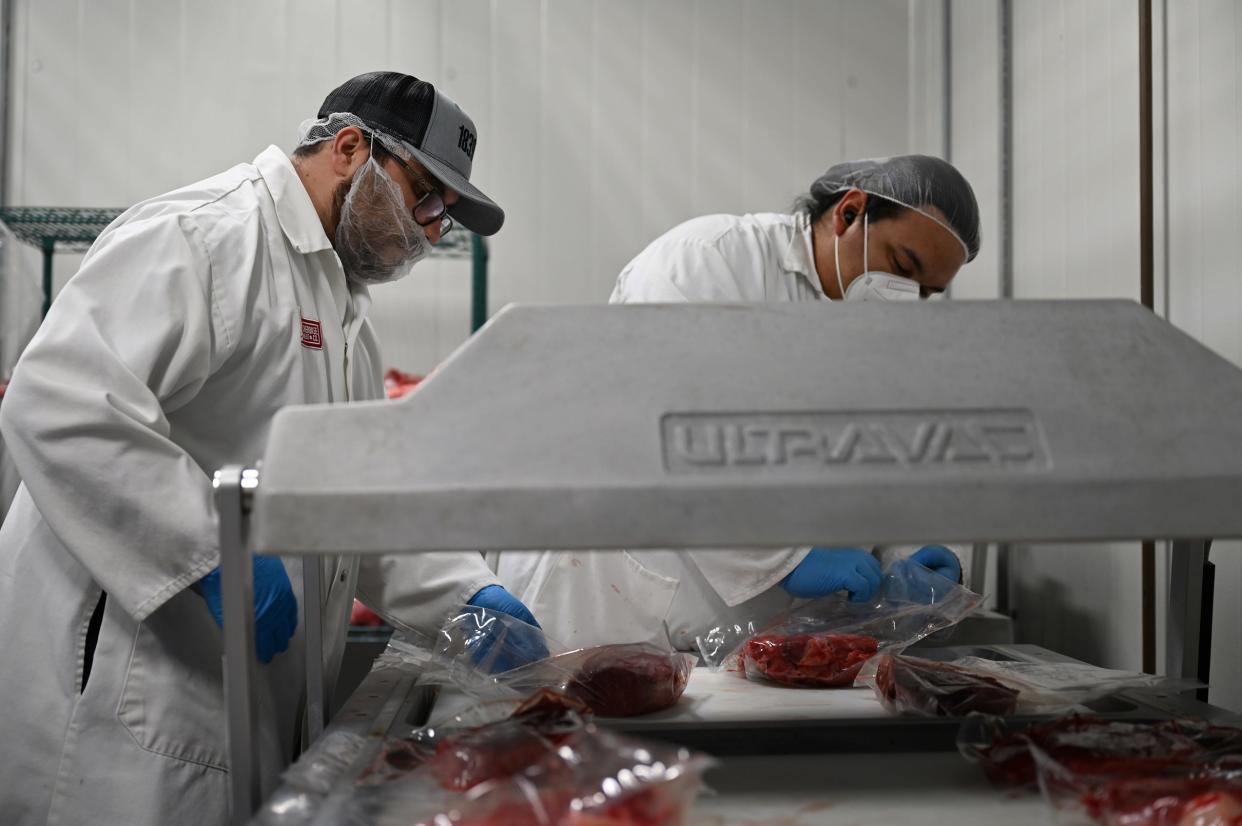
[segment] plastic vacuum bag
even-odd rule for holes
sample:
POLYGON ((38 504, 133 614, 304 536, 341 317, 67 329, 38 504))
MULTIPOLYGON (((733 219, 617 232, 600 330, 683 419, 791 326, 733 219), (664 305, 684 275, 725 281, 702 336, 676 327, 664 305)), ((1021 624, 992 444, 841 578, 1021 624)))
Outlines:
POLYGON ((594 714, 601 717, 629 717, 661 711, 675 705, 684 692, 697 659, 692 655, 666 650, 650 643, 603 645, 567 652, 497 676, 495 682, 510 691, 525 694, 537 688, 555 689, 582 703, 594 714))
MULTIPOLYGON (((916 716, 964 716, 975 713, 1009 716, 1015 712, 1019 698, 1018 691, 983 673, 952 663, 943 663, 910 656, 886 654, 876 658, 875 675, 870 680, 878 699, 889 713, 916 716)), ((869 682, 864 676, 860 681, 869 682)))
POLYGON ((1086 741, 1091 753, 1069 748, 1065 742, 1029 743, 1041 790, 1063 824, 1105 824, 1109 826, 1234 826, 1242 822, 1242 730, 1213 727, 1197 721, 1173 721, 1154 724, 1135 724, 1097 729, 1086 741))
POLYGON ((1239 826, 1242 822, 1242 772, 1204 772, 1179 776, 1131 777, 1114 779, 1084 789, 1078 794, 1060 787, 1049 800, 1062 824, 1102 824, 1106 826, 1239 826))
POLYGON ((434 653, 452 683, 468 694, 486 700, 524 697, 542 688, 561 692, 584 704, 592 714, 603 717, 627 717, 659 711, 675 705, 683 693, 697 658, 649 643, 610 644, 569 651, 536 628, 507 615, 466 606, 442 628, 434 653), (498 668, 498 664, 521 661, 536 645, 546 648, 552 655, 514 668, 498 668))
POLYGON ((878 653, 898 651, 939 630, 954 625, 978 607, 983 597, 910 560, 898 560, 889 567, 876 598, 868 603, 851 603, 841 594, 807 602, 777 616, 743 623, 717 626, 698 638, 699 650, 711 668, 737 671, 749 677, 790 685, 822 687, 850 687, 864 664, 878 653))
POLYGON ((1037 778, 1036 754, 1060 767, 1062 775, 1098 781, 1131 777, 1147 777, 1209 765, 1217 765, 1225 757, 1242 754, 1242 729, 1213 725, 1199 720, 1171 720, 1153 723, 1119 721, 1080 715, 1072 715, 1032 726, 993 717, 975 716, 964 722, 958 738, 959 751, 970 761, 978 763, 993 782, 1009 786, 1033 786, 1037 778))
POLYGON ((892 713, 919 716, 964 716, 972 712, 1004 716, 1017 715, 1061 715, 1072 712, 1088 712, 1084 704, 1126 689, 1158 689, 1175 692, 1196 689, 1202 684, 1194 680, 1165 678, 1147 674, 1098 668, 1084 663, 1001 661, 970 657, 941 662, 903 654, 876 657, 858 678, 861 683, 872 685, 881 704, 892 713))
POLYGON ((594 727, 582 703, 546 689, 528 699, 507 715, 480 725, 471 725, 470 720, 493 716, 502 703, 494 703, 442 726, 420 730, 406 740, 389 742, 354 791, 344 822, 357 825, 470 826, 589 826, 676 826, 682 822, 699 789, 702 774, 710 764, 708 758, 671 745, 636 740, 594 727))

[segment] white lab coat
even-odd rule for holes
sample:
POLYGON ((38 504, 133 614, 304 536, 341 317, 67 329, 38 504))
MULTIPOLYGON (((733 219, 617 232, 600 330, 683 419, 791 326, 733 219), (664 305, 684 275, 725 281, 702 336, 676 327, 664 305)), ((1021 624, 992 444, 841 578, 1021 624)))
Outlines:
MULTIPOLYGON (((488 556, 505 586, 528 605, 550 637, 574 647, 615 642, 665 639, 665 632, 680 650, 692 650, 696 636, 715 624, 774 614, 791 606, 794 600, 776 585, 804 559, 810 547, 698 551, 634 550, 619 553, 554 551, 501 553, 488 556)), ((711 215, 686 221, 654 241, 622 270, 609 303, 754 302, 793 302, 827 300, 815 268, 810 225, 806 213, 791 214, 711 215)), ((909 555, 913 547, 877 549, 882 565, 892 557, 909 555)), ((832 537, 824 537, 823 544, 832 544, 832 537)))
MULTIPOLYGON (((0 382, 7 380, 20 354, 30 340, 40 323, 42 293, 38 271, 27 271, 23 265, 24 260, 16 238, 6 226, 0 224, 0 382)), ((15 468, 0 437, 0 522, 2 522, 20 482, 15 468)), ((28 259, 36 260, 32 249, 28 259)))
MULTIPOLYGON (((382 389, 378 342, 366 317, 369 294, 350 287, 304 187, 286 154, 272 146, 250 163, 133 207, 99 237, 20 360, 0 413, 0 428, 24 480, 0 532, 0 696, 5 699, 0 721, 0 811, 5 824, 125 823, 129 826, 223 823, 227 809, 220 631, 191 585, 218 564, 216 520, 211 497, 211 472, 228 463, 251 463, 262 455, 272 416, 285 405, 380 398, 382 389), (90 676, 83 687, 88 622, 106 593, 90 676)), ((477 554, 447 553, 430 556, 325 560, 325 658, 330 675, 338 668, 354 592, 400 625, 428 628, 480 588, 497 581, 477 554)), ((303 692, 302 627, 287 651, 259 668, 260 752, 267 791, 294 752, 303 692)), ((301 561, 284 560, 297 593, 301 596, 301 561)))

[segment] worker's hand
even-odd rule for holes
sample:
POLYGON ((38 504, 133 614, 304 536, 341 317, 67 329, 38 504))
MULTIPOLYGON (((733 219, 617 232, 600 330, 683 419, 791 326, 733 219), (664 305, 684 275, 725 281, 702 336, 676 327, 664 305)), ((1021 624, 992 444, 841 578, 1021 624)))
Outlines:
MULTIPOLYGON (((269 663, 275 655, 286 650, 298 624, 298 604, 285 568, 279 557, 255 556, 253 560, 253 581, 256 655, 262 663, 269 663)), ((206 602, 218 626, 223 627, 223 610, 219 568, 212 571, 192 587, 206 602)))
POLYGON ((477 592, 466 604, 479 607, 509 615, 537 628, 541 627, 529 609, 519 600, 507 591, 502 585, 489 585, 477 592))
POLYGON ((818 598, 841 590, 848 591, 852 602, 869 602, 881 585, 882 575, 880 564, 868 550, 855 547, 840 547, 824 548, 818 547, 812 549, 803 560, 780 584, 791 596, 802 598, 818 598))
POLYGON ((919 563, 955 583, 961 583, 962 577, 962 571, 960 562, 955 554, 946 547, 939 545, 927 545, 915 552, 910 558, 913 562, 919 563))
POLYGON ((487 634, 481 637, 471 649, 471 655, 475 663, 494 674, 511 670, 535 661, 547 658, 549 654, 539 623, 525 605, 501 586, 489 585, 478 592, 466 603, 471 606, 506 615, 513 619, 508 621, 498 621, 487 634))

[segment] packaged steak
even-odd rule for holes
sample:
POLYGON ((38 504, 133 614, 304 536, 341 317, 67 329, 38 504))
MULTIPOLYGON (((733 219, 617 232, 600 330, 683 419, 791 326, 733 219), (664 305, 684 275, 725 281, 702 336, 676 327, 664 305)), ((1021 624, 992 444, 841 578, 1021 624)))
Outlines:
POLYGON ((722 623, 698 637, 699 651, 712 669, 734 671, 746 677, 795 686, 827 688, 852 686, 864 663, 878 654, 899 651, 935 632, 953 626, 977 608, 983 597, 910 560, 899 560, 891 564, 874 599, 866 603, 849 602, 842 593, 807 602, 774 616, 757 617, 741 622, 722 623))
POLYGON ((975 713, 1008 716, 1016 709, 1019 692, 986 675, 961 666, 904 655, 885 654, 879 657, 874 682, 875 693, 886 709, 893 713, 927 716, 955 717, 975 713))
POLYGON ((755 674, 774 682, 789 685, 836 687, 852 685, 859 670, 878 650, 878 643, 873 637, 859 635, 828 633, 798 633, 790 634, 768 633, 749 638, 745 643, 739 661, 744 674, 755 674))

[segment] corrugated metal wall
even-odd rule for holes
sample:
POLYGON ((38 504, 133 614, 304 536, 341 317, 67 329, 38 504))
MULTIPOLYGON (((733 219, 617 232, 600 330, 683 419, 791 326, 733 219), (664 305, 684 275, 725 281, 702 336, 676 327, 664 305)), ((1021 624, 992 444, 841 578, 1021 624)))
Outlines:
MULTIPOLYGON (((1131 0, 1014 0, 1013 5, 1013 67, 1014 286, 1017 297, 1139 297, 1137 4, 1131 0)), ((1242 231, 1242 9, 1232 0, 1156 1, 1156 117, 1164 115, 1163 60, 1167 57, 1167 147, 1160 122, 1156 127, 1157 161, 1168 159, 1168 188, 1157 169, 1157 310, 1210 347, 1242 366, 1242 287, 1236 249, 1242 231)), ((1137 544, 1020 550, 1015 557, 1015 606, 1024 638, 1106 665, 1137 669, 1141 664, 1140 566, 1137 544)), ((975 184, 982 204, 998 190, 998 3, 956 0, 953 18, 953 157, 975 184)), ((1212 701, 1242 710, 1242 607, 1234 597, 1242 580, 1238 545, 1227 542, 1212 552, 1218 571, 1212 701)), ((955 294, 997 295, 996 269, 964 272, 955 294)))
MULTIPOLYGON (((492 246, 492 302, 603 302, 623 264, 659 233, 696 213, 782 210, 829 164, 844 158, 902 153, 908 137, 906 0, 861 3, 845 0, 232 0, 17 0, 11 203, 122 206, 249 159, 270 142, 290 147, 299 121, 315 112, 326 91, 349 75, 386 66, 433 80, 470 113, 481 129, 475 179, 507 209, 509 221, 492 246)), ((468 334, 469 270, 465 264, 430 262, 400 284, 379 288, 374 312, 394 366, 428 371, 468 334)), ((76 259, 65 257, 58 263, 58 282, 72 272, 76 259)))

